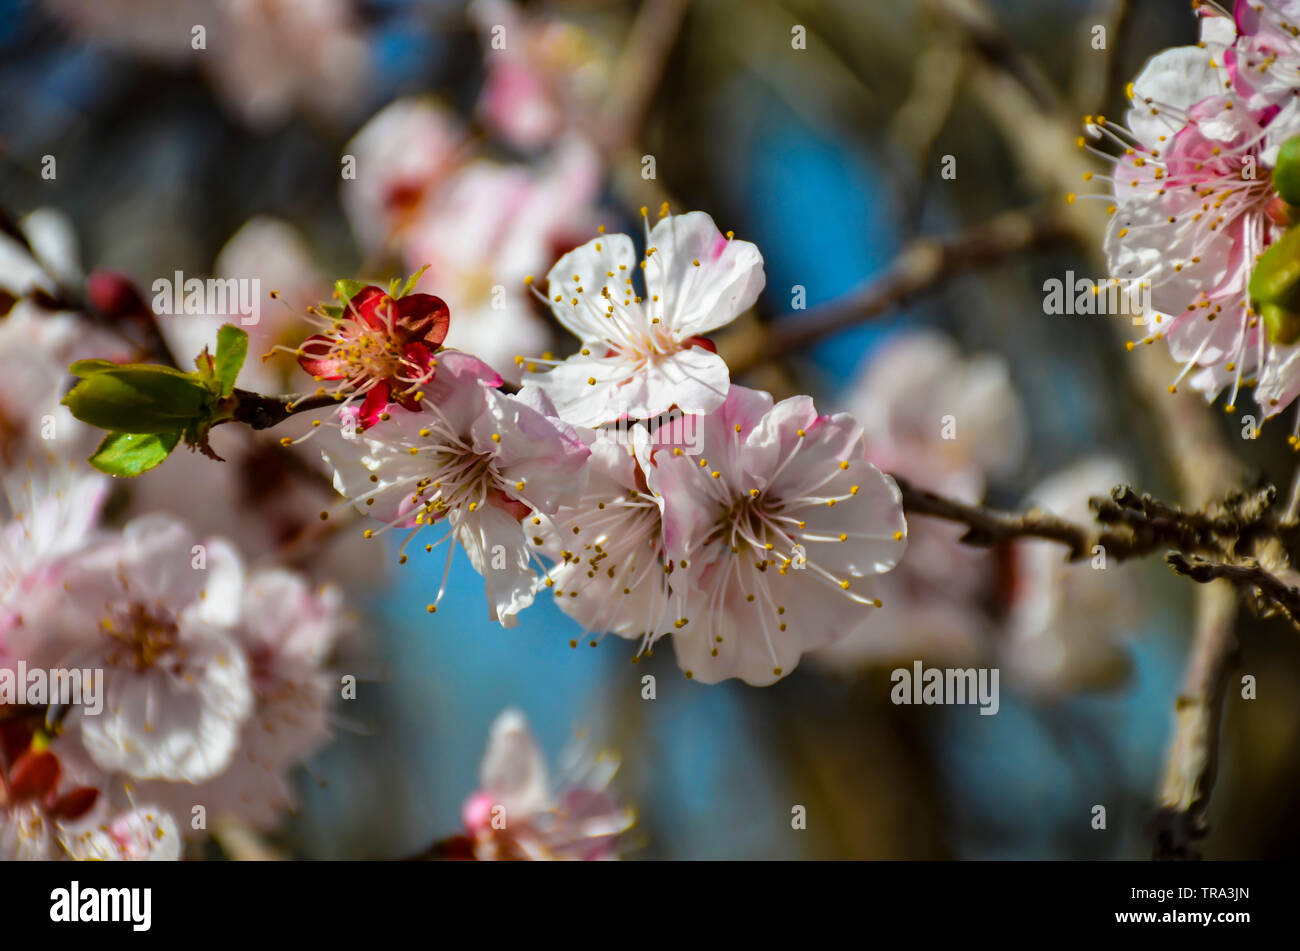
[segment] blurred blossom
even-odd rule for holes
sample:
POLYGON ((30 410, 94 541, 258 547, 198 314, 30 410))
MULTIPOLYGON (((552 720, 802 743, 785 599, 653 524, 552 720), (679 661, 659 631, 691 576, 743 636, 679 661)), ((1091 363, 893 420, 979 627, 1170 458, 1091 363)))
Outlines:
MULTIPOLYGON (((989 478, 1014 472, 1023 459, 1026 427, 1020 401, 1003 358, 989 353, 963 357, 952 340, 934 331, 902 334, 878 349, 849 396, 848 407, 860 417, 867 434, 867 458, 883 469, 909 479, 919 487, 952 495, 967 502, 981 502, 989 478)), ((985 654, 992 623, 985 595, 996 579, 991 553, 959 543, 965 528, 926 517, 908 519, 909 550, 898 567, 878 581, 877 594, 884 605, 873 618, 845 639, 817 653, 819 663, 828 668, 847 669, 919 658, 956 664, 968 663, 985 654)))
POLYGON ((7 235, 0 235, 0 296, 8 313, 0 317, 0 464, 9 469, 53 455, 66 459, 79 458, 91 452, 103 434, 76 420, 60 402, 71 380, 67 365, 76 360, 93 357, 127 361, 134 350, 115 335, 92 325, 81 313, 58 309, 66 289, 80 283, 80 264, 70 226, 63 216, 43 210, 25 218, 20 226, 31 251, 7 235))
MULTIPOLYGON (((329 739, 338 679, 327 667, 346 622, 339 590, 328 586, 314 590, 303 577, 283 569, 273 568, 251 572, 244 581, 237 616, 230 630, 247 659, 254 706, 241 731, 237 751, 224 771, 200 783, 146 782, 119 776, 124 792, 129 791, 137 798, 158 803, 179 815, 189 815, 192 804, 203 803, 209 821, 234 819, 260 829, 270 829, 295 802, 288 770, 312 755, 329 739)), ((186 826, 186 836, 202 838, 207 832, 186 826)))
POLYGON ((344 154, 355 158, 356 177, 343 180, 340 193, 345 213, 361 248, 366 254, 400 247, 413 223, 419 219, 427 201, 462 158, 468 138, 457 115, 430 99, 398 99, 375 114, 344 147, 344 154))
POLYGON ((181 842, 174 817, 155 805, 115 804, 93 785, 97 775, 75 751, 70 753, 70 740, 45 736, 34 718, 21 714, 0 720, 0 861, 99 860, 174 860, 180 857, 181 842))
MULTIPOLYGON (((998 642, 1001 666, 1009 683, 1016 683, 1033 695, 1047 696, 1112 685, 1129 672, 1127 641, 1142 625, 1137 566, 1123 564, 1095 550, 1078 562, 1068 562, 1060 545, 1045 541, 1022 540, 1012 543, 1008 554, 1009 604, 1003 637, 998 642)), ((1115 459, 1098 457, 1086 460, 1048 478, 1029 493, 1026 502, 1071 520, 1086 521, 1091 518, 1087 500, 1093 496, 1107 497, 1114 486, 1127 480, 1127 473, 1115 459)))
POLYGON ((486 159, 475 160, 454 174, 426 204, 403 241, 406 266, 411 271, 429 265, 418 287, 445 299, 451 311, 451 324, 445 345, 476 354, 510 382, 517 382, 521 373, 514 358, 520 354, 538 354, 552 341, 548 323, 538 314, 524 281, 597 230, 595 203, 601 184, 601 165, 593 149, 583 141, 573 137, 535 167, 502 164, 486 159))
POLYGON ((607 754, 591 756, 577 749, 570 753, 558 777, 550 778, 543 756, 522 714, 515 710, 502 711, 493 725, 481 768, 479 789, 464 804, 463 815, 473 857, 479 860, 590 860, 617 859, 625 846, 625 835, 635 823, 635 815, 606 789, 618 768, 618 762, 607 754))
POLYGON ((1007 476, 1018 471, 1025 454, 1026 428, 1022 406, 1011 382, 1008 365, 1001 356, 986 353, 963 358, 954 342, 935 332, 903 334, 884 344, 874 355, 845 404, 847 409, 857 415, 866 430, 870 457, 880 467, 908 478, 923 488, 955 495, 965 501, 980 502, 988 480, 1007 476))
POLYGON ((593 36, 576 24, 542 14, 527 15, 512 0, 475 0, 468 9, 482 36, 487 74, 476 108, 486 127, 520 150, 533 151, 548 145, 567 128, 580 129, 607 87, 612 68, 593 36))
MULTIPOLYGON (((158 325, 178 366, 189 368, 194 358, 205 346, 214 353, 218 330, 225 323, 240 324, 249 336, 249 355, 240 374, 239 386, 256 392, 278 394, 305 388, 309 382, 291 355, 272 351, 278 345, 296 348, 307 332, 301 315, 307 308, 330 298, 330 283, 318 270, 302 235, 291 224, 261 215, 249 220, 232 236, 219 253, 213 266, 213 277, 219 280, 256 281, 261 296, 259 318, 255 324, 246 324, 238 313, 206 314, 158 314, 158 325), (271 290, 279 293, 279 301, 269 299, 271 290)), ((238 306, 238 294, 230 296, 231 302, 238 306)))
POLYGON ((219 98, 235 114, 257 130, 281 125, 295 110, 335 124, 345 119, 363 102, 371 67, 367 45, 359 32, 354 5, 350 0, 95 0, 44 0, 48 8, 79 38, 178 65, 194 64, 208 76, 219 98), (202 27, 202 46, 197 32, 202 27))

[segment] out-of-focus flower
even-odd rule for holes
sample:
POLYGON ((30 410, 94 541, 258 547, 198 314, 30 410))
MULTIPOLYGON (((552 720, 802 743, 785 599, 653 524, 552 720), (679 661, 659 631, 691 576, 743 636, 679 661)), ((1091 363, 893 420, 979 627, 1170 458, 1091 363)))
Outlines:
POLYGON ((547 301, 558 321, 580 339, 581 351, 543 373, 529 373, 524 377, 548 393, 563 419, 575 425, 594 426, 621 418, 651 419, 676 407, 687 413, 709 413, 724 404, 730 382, 728 367, 704 335, 728 324, 754 304, 765 283, 762 256, 754 245, 720 233, 707 213, 693 212, 683 215, 666 215, 650 230, 647 220, 646 256, 638 260, 631 238, 625 235, 601 235, 562 257, 548 274, 547 301), (633 281, 638 269, 644 271, 644 294, 633 281))
POLYGON ((397 100, 373 115, 343 150, 356 161, 357 176, 342 180, 341 203, 360 246, 369 253, 402 247, 409 231, 425 211, 426 204, 449 174, 458 166, 466 151, 467 135, 454 113, 430 100, 410 98, 397 100))
MULTIPOLYGON (((1134 634, 1140 607, 1134 567, 1107 561, 1104 551, 1092 553, 1083 561, 1068 563, 1060 545, 1045 541, 1023 540, 1011 544, 1007 557, 1009 591, 1005 628, 998 642, 1000 665, 1008 678, 1033 694, 1052 695, 1112 684, 1129 670, 1125 641, 1134 634)), ((1105 494, 1126 478, 1123 468, 1113 459, 1091 458, 1047 479, 1029 493, 1028 501, 1067 519, 1088 520, 1087 498, 1105 494)))
POLYGON ((44 0, 47 6, 76 36, 178 65, 192 63, 205 73, 227 107, 252 127, 264 129, 282 124, 296 109, 333 123, 352 114, 363 99, 370 70, 369 53, 349 0, 99 0, 93 4, 74 0, 44 0))
MULTIPOLYGON (((329 718, 336 685, 326 666, 345 623, 339 591, 327 586, 315 592, 299 574, 272 567, 251 574, 243 587, 239 616, 229 632, 246 657, 254 702, 253 710, 242 729, 237 752, 226 769, 211 779, 195 784, 172 782, 122 780, 135 798, 156 802, 178 815, 190 815, 194 805, 203 805, 208 823, 230 818, 262 829, 273 827, 294 801, 287 771, 310 757, 329 736, 329 718)), ((193 831, 199 837, 206 835, 206 828, 193 831)))
MULTIPOLYGON (((214 262, 213 277, 219 281, 256 281, 261 294, 257 323, 247 323, 247 315, 233 312, 217 314, 157 314, 157 323, 177 364, 187 368, 204 347, 215 353, 218 329, 227 322, 237 324, 249 334, 249 358, 241 369, 239 384, 243 388, 262 393, 286 393, 302 389, 305 382, 293 357, 277 347, 292 349, 302 340, 302 314, 329 295, 329 283, 322 277, 300 232, 282 220, 261 216, 250 219, 227 241, 214 262), (270 302, 269 293, 275 291, 279 300, 270 302)), ((240 294, 231 294, 228 299, 237 306, 240 294)))
POLYGON ((15 469, 30 461, 44 465, 48 457, 68 459, 87 455, 101 436, 77 420, 60 401, 70 383, 69 364, 78 359, 93 357, 125 361, 134 355, 133 349, 115 335, 92 326, 82 314, 60 308, 64 289, 80 283, 80 264, 69 222, 58 213, 42 210, 25 217, 20 226, 28 248, 6 235, 0 235, 0 468, 15 469))
POLYGON ((536 168, 501 164, 483 158, 464 166, 424 203, 424 209, 403 240, 405 261, 411 270, 429 266, 418 286, 445 298, 454 316, 446 345, 475 354, 512 382, 519 379, 516 354, 544 351, 552 337, 545 321, 539 317, 524 284, 527 277, 570 248, 595 227, 593 205, 600 186, 600 165, 594 152, 584 141, 570 139, 536 168))
POLYGON ((589 115, 607 89, 612 66, 591 35, 576 24, 542 15, 527 15, 511 0, 474 0, 469 11, 483 38, 486 75, 477 110, 485 125, 515 147, 529 152, 545 145, 589 115))
POLYGON ((866 436, 868 458, 884 471, 894 472, 932 491, 956 494, 966 501, 980 501, 989 478, 1005 477, 1017 471, 1025 452, 1026 428, 1022 406, 1011 383, 1008 366, 1001 357, 987 353, 963 357, 953 341, 934 331, 902 334, 882 346, 863 371, 846 402, 846 409, 861 421, 866 436))
POLYGON ((635 815, 606 790, 619 764, 609 756, 577 757, 555 782, 548 777, 545 761, 521 713, 506 709, 495 720, 480 772, 480 788, 464 803, 463 820, 472 843, 473 856, 479 860, 597 860, 618 858, 624 835, 635 823, 635 815))
POLYGON ((49 469, 25 473, 21 483, 8 485, 8 520, 0 530, 0 665, 9 668, 33 650, 42 632, 23 625, 23 614, 41 615, 55 601, 65 597, 63 557, 82 550, 91 540, 108 487, 108 478, 84 468, 57 465, 49 469), (22 636, 15 632, 24 627, 22 636))
POLYGON ((137 806, 94 827, 75 834, 65 835, 62 844, 73 859, 87 861, 175 861, 180 858, 182 845, 176 822, 171 814, 153 805, 137 806))
POLYGON ((771 395, 733 384, 723 407, 698 421, 702 456, 687 455, 679 448, 655 450, 647 484, 662 500, 666 548, 674 567, 687 572, 687 610, 672 636, 678 664, 689 676, 708 684, 734 676, 754 685, 767 685, 788 674, 806 651, 826 646, 859 627, 867 611, 882 606, 873 593, 872 579, 896 566, 905 549, 906 528, 897 484, 865 460, 863 429, 849 415, 819 416, 809 397, 793 397, 773 406, 771 395))
MULTIPOLYGON (((864 423, 867 458, 882 470, 905 477, 918 486, 976 504, 983 500, 987 479, 1012 474, 1023 461, 1026 435, 1023 411, 1004 360, 991 354, 963 357, 951 340, 935 332, 906 333, 884 345, 868 364, 849 397, 847 409, 864 423)), ((972 662, 986 650, 991 623, 988 606, 980 601, 994 582, 994 564, 988 553, 959 543, 964 528, 924 517, 910 522, 907 555, 896 569, 878 580, 875 592, 885 605, 853 633, 814 655, 823 666, 839 669, 918 658, 959 664, 972 662)))
POLYGON ((41 715, 23 711, 0 710, 0 752, 0 860, 177 860, 180 856, 180 840, 173 817, 153 805, 116 809, 96 785, 102 776, 79 755, 70 739, 49 736, 41 729, 41 715))
POLYGON ((107 772, 121 771, 135 777, 199 782, 223 771, 234 756, 243 726, 254 706, 247 659, 228 631, 237 609, 243 570, 235 550, 220 540, 200 540, 180 522, 162 514, 132 520, 118 536, 105 535, 90 542, 85 551, 69 554, 58 567, 65 596, 29 611, 25 603, 10 637, 25 644, 27 662, 48 668, 78 667, 104 671, 103 710, 95 715, 77 707, 68 717, 95 766, 107 772))
MULTIPOLYGON (((440 351, 436 376, 425 389, 422 413, 390 413, 374 426, 359 432, 346 416, 342 425, 321 429, 323 458, 334 471, 335 488, 361 511, 388 524, 381 532, 398 526, 411 529, 408 541, 423 527, 446 520, 447 533, 426 551, 454 537, 485 580, 492 619, 513 627, 516 613, 533 601, 537 580, 521 520, 535 509, 548 514, 581 495, 589 450, 574 432, 521 400, 497 392, 502 380, 484 362, 455 350, 440 351)), ((428 607, 432 613, 446 588, 446 571, 441 586, 428 607)), ((449 570, 453 546, 449 545, 447 565, 449 570)))

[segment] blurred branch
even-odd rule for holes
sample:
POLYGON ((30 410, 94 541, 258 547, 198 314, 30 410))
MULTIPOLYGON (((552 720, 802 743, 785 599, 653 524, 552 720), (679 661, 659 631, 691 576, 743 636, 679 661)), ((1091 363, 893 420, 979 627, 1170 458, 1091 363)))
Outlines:
MULTIPOLYGON (((1189 687, 1177 712, 1175 737, 1167 761, 1167 776, 1202 777, 1193 796, 1171 780, 1161 789, 1157 828, 1156 857, 1172 857, 1178 850, 1164 847, 1171 841, 1187 843, 1171 830, 1201 827, 1215 768, 1224 671, 1236 642, 1231 632, 1238 598, 1233 588, 1218 582, 1208 585, 1195 600, 1194 642, 1187 676, 1189 687), (1201 712, 1195 717, 1183 713, 1188 702, 1201 712)), ((1067 195, 1091 165, 1075 145, 1080 130, 1077 119, 1060 114, 1025 76, 1025 71, 1006 65, 1017 61, 1015 56, 1005 62, 987 56, 983 68, 974 71, 972 90, 1028 175, 1049 189, 1067 195)), ((1167 395, 1168 362, 1149 347, 1139 347, 1128 364, 1132 385, 1154 417, 1166 459, 1186 501, 1202 502, 1241 480, 1242 465, 1230 451, 1202 401, 1192 394, 1167 395)), ((1074 231, 1100 269, 1107 266, 1101 250, 1107 219, 1101 202, 1074 204, 1074 231)), ((981 8, 977 0, 933 0, 945 7, 981 8)), ((976 42, 983 29, 976 21, 962 21, 976 42)))
POLYGON ((933 288, 956 275, 1070 240, 1071 230, 1060 216, 1035 212, 1006 212, 989 222, 952 237, 918 239, 905 248, 885 271, 862 289, 831 302, 779 319, 762 332, 740 340, 725 339, 720 343, 734 375, 742 374, 773 354, 779 354, 810 345, 833 334, 886 313, 910 297, 933 288))
POLYGON ((1011 35, 979 0, 927 0, 937 16, 959 28, 973 51, 987 64, 1015 80, 1042 111, 1055 111, 1059 100, 1056 92, 1039 67, 1022 53, 1011 35))
POLYGON ((1105 26, 1106 45, 1099 51, 1089 44, 1085 52, 1085 65, 1079 69, 1072 101, 1079 110, 1089 112, 1104 112, 1122 87, 1123 58, 1119 55, 1123 38, 1132 16, 1133 6, 1131 0, 1095 0, 1096 13, 1091 19, 1094 26, 1105 26))
POLYGON ((1152 824, 1154 836, 1153 858, 1160 860, 1197 858, 1191 842, 1204 837, 1207 831, 1206 816, 1209 799, 1217 774, 1220 725, 1230 663, 1236 652, 1236 640, 1233 632, 1238 600, 1235 589, 1223 580, 1200 587, 1196 601, 1194 646, 1175 709, 1176 725, 1158 798, 1159 807, 1152 824))
POLYGON ((628 39, 613 73, 612 87, 603 105, 601 122, 597 130, 600 144, 609 152, 616 152, 629 146, 638 140, 647 118, 689 4, 687 0, 643 0, 628 35, 628 39))

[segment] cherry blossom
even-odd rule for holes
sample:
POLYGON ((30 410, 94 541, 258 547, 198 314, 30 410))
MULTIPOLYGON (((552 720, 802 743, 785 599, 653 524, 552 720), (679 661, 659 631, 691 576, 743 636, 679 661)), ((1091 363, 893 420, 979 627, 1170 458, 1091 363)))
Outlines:
MULTIPOLYGON (((394 412, 360 433, 346 435, 349 423, 324 431, 323 459, 334 469, 334 487, 362 512, 387 523, 378 533, 367 529, 368 538, 399 526, 410 530, 404 545, 423 527, 443 522, 448 530, 441 540, 424 546, 430 552, 444 541, 455 539, 484 577, 492 619, 513 627, 517 612, 532 602, 538 581, 521 521, 535 509, 549 515, 581 493, 589 450, 573 431, 523 401, 498 392, 502 379, 480 360, 450 349, 439 354, 437 372, 423 394, 421 413, 394 412)), ((449 546, 443 580, 429 606, 431 613, 443 595, 454 546, 449 546)))
MULTIPOLYGON (((1133 566, 1107 562, 1104 550, 1090 552, 1086 560, 1068 563, 1059 546, 1043 541, 1017 540, 1007 553, 1008 603, 1003 637, 998 642, 1000 665, 1010 679, 1034 695, 1054 695, 1116 683, 1129 669, 1125 641, 1134 634, 1135 619, 1140 617, 1140 598, 1133 566)), ((1049 478, 1031 490, 1026 501, 1064 517, 1077 520, 1088 517, 1087 498, 1106 495, 1126 478, 1124 468, 1113 458, 1091 457, 1049 478)))
POLYGON ((691 456, 679 448, 655 450, 646 483, 662 500, 666 549, 675 566, 690 573, 686 611, 672 636, 677 662, 688 675, 707 684, 735 676, 755 685, 767 685, 790 673, 804 652, 832 643, 859 626, 867 612, 880 607, 870 580, 896 566, 905 548, 906 528, 897 484, 866 461, 863 429, 848 415, 819 416, 809 397, 793 397, 774 405, 771 395, 733 384, 723 407, 700 420, 703 455, 691 456))
MULTIPOLYGON (((935 331, 905 333, 884 344, 871 358, 846 401, 846 408, 861 421, 866 435, 866 457, 881 469, 906 478, 916 485, 970 503, 982 502, 988 479, 1011 476, 1024 461, 1026 438, 1025 412, 1011 381, 1006 361, 993 354, 962 355, 952 341, 935 331)), ((995 581, 995 564, 987 553, 960 543, 963 527, 922 518, 909 525, 908 552, 897 568, 876 581, 876 594, 885 604, 852 634, 815 654, 818 663, 833 669, 855 669, 866 665, 919 658, 958 665, 970 664, 984 653, 993 627, 984 597, 995 581)))
POLYGON ((439 298, 426 294, 409 294, 395 298, 376 286, 368 285, 356 292, 346 303, 340 318, 316 317, 325 332, 310 336, 297 347, 299 364, 318 381, 334 381, 333 393, 347 406, 358 397, 364 398, 358 417, 363 427, 373 426, 392 402, 410 411, 418 411, 423 393, 436 373, 437 361, 434 356, 447 334, 450 318, 447 305, 439 298))
POLYGON ((605 633, 641 641, 641 651, 651 649, 658 639, 672 632, 685 611, 681 595, 672 592, 673 567, 665 548, 661 500, 649 491, 640 460, 632 445, 603 430, 579 429, 579 434, 590 446, 587 489, 574 504, 561 508, 555 516, 534 515, 531 519, 532 543, 555 564, 548 569, 545 582, 562 610, 595 636, 593 647, 605 633))
POLYGON ((407 98, 394 101, 371 117, 344 149, 364 173, 343 180, 340 192, 345 213, 362 249, 369 252, 401 248, 412 226, 419 221, 429 200, 465 157, 467 135, 454 113, 430 99, 407 98))
POLYGON ((466 801, 462 813, 475 858, 482 860, 596 860, 617 858, 622 838, 635 822, 635 815, 606 790, 619 764, 609 756, 588 757, 577 754, 558 779, 548 776, 545 760, 521 713, 506 709, 495 720, 481 767, 479 789, 466 801))
POLYGON ((754 304, 765 283, 762 256, 754 245, 720 233, 707 213, 693 211, 684 215, 664 215, 651 230, 647 219, 646 256, 638 262, 630 236, 603 234, 562 257, 548 274, 547 301, 558 321, 580 339, 581 351, 545 372, 529 373, 524 377, 546 391, 565 420, 575 425, 594 426, 621 418, 649 419, 676 408, 688 413, 708 413, 724 404, 730 382, 728 367, 705 335, 728 324, 754 304), (644 292, 638 290, 634 275, 643 270, 644 292))
POLYGON ((182 522, 159 513, 132 520, 119 534, 100 537, 60 563, 61 585, 68 595, 32 611, 24 609, 14 633, 30 645, 29 662, 48 667, 78 667, 104 670, 103 712, 92 716, 77 708, 68 718, 93 762, 105 772, 121 771, 136 777, 200 782, 226 769, 238 746, 241 730, 254 706, 247 659, 227 630, 235 617, 244 572, 237 553, 225 541, 198 539, 182 522))

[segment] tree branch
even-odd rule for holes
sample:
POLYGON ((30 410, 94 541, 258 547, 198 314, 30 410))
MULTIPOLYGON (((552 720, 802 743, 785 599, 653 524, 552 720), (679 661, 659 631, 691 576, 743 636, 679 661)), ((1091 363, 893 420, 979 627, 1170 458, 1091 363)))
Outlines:
POLYGON ((742 340, 724 338, 720 343, 734 376, 745 372, 772 355, 806 347, 837 332, 882 315, 901 304, 908 298, 931 289, 954 276, 1030 252, 1070 241, 1072 233, 1060 216, 1036 211, 1013 211, 998 216, 991 221, 951 237, 918 239, 904 249, 881 274, 860 290, 829 303, 775 320, 765 331, 742 340))

